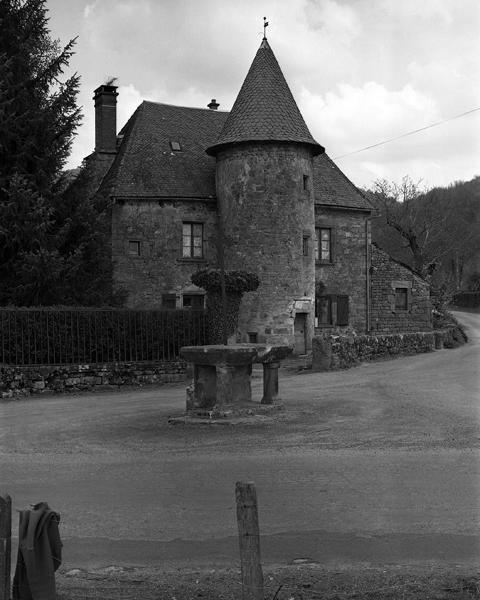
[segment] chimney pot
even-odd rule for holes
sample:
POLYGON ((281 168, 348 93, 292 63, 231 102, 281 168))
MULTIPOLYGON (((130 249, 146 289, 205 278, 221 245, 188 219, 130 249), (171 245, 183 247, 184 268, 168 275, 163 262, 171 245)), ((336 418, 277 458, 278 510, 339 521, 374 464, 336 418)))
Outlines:
POLYGON ((217 110, 219 106, 219 103, 216 102, 216 99, 212 99, 210 103, 206 106, 211 110, 217 110))

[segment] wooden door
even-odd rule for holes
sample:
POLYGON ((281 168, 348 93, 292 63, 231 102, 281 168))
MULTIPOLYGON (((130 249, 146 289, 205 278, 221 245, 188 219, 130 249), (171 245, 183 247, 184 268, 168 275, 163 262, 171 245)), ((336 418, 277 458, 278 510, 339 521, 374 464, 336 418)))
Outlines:
POLYGON ((294 326, 294 330, 295 342, 294 353, 298 355, 299 354, 306 354, 306 321, 307 313, 298 313, 295 315, 294 326))

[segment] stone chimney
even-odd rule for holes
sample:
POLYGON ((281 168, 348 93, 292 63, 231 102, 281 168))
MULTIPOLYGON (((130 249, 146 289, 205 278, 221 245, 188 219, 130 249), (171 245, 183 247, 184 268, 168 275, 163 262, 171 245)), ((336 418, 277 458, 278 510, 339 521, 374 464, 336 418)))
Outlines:
POLYGON ((95 113, 95 152, 115 153, 117 144, 116 137, 116 108, 117 86, 111 85, 102 85, 94 91, 95 113))
POLYGON ((216 102, 216 99, 212 99, 210 103, 206 106, 211 110, 217 110, 219 106, 219 103, 216 102))

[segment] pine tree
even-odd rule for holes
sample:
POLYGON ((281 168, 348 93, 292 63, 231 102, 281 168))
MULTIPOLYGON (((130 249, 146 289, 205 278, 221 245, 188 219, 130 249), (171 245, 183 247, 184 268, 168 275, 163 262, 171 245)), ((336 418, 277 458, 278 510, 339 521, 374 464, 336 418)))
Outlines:
POLYGON ((73 137, 81 117, 76 101, 80 77, 76 74, 66 79, 62 77, 72 55, 75 40, 71 40, 63 49, 50 36, 45 0, 0 0, 0 141, 0 304, 55 304, 55 293, 72 257, 63 255, 58 250, 59 225, 55 210, 62 185, 61 173, 69 153, 73 137))

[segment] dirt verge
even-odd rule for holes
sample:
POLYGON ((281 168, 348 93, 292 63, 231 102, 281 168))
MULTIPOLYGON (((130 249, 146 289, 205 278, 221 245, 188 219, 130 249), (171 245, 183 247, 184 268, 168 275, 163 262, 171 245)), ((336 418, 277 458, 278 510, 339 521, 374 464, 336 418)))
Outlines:
MULTIPOLYGON (((328 568, 304 560, 302 564, 264 569, 264 600, 472 600, 480 598, 480 575, 475 568, 435 566, 421 567, 411 565, 374 567, 367 564, 353 567, 338 565, 328 568)), ((117 567, 113 566, 90 572, 75 570, 61 574, 58 578, 58 600, 172 600, 189 600, 200 598, 207 600, 237 600, 242 597, 240 574, 238 569, 200 571, 196 570, 180 570, 161 573, 150 570, 117 567)))

